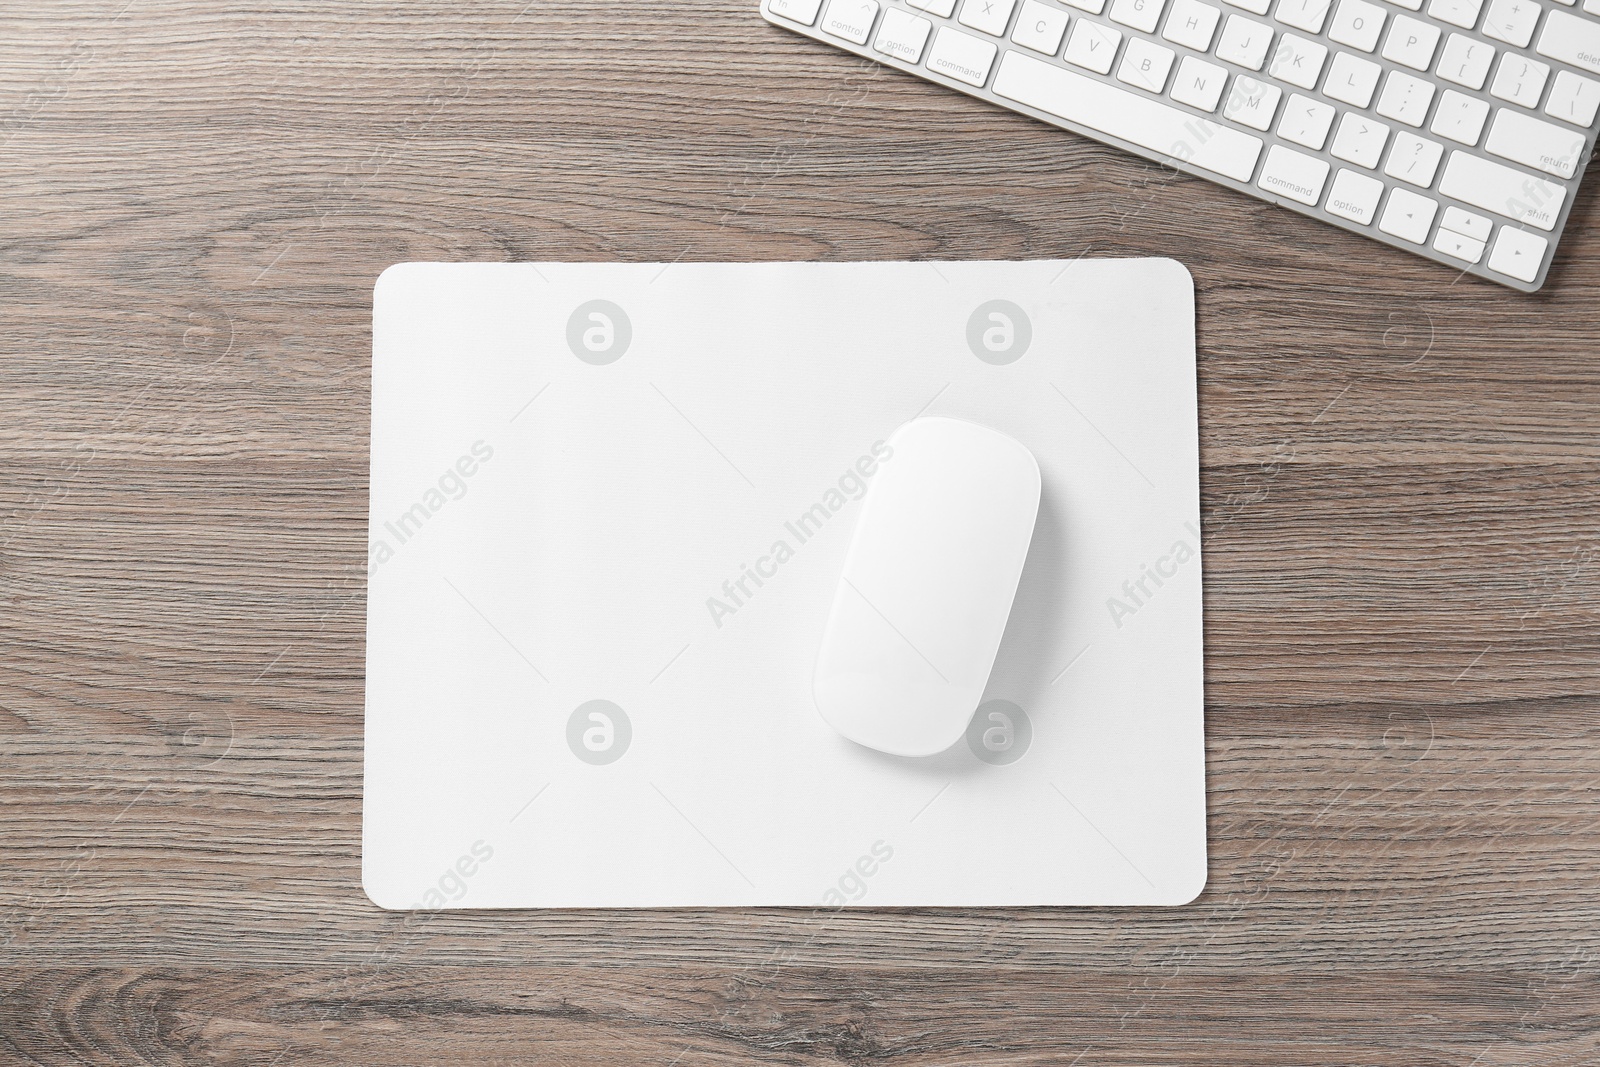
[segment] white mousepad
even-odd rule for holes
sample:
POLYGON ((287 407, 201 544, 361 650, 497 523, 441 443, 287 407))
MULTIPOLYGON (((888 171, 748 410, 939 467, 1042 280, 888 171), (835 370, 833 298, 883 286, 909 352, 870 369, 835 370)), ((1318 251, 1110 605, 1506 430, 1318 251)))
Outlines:
POLYGON ((1149 259, 1003 262, 692 264, 399 264, 375 288, 363 876, 371 900, 392 909, 563 907, 1177 905, 1195 898, 1206 880, 1201 591, 1193 287, 1179 263, 1149 259), (1044 484, 1035 535, 988 690, 963 741, 936 757, 901 759, 856 746, 828 729, 811 699, 811 673, 861 495, 891 455, 883 444, 895 428, 922 413, 961 417, 1012 435, 1037 456, 1044 484))

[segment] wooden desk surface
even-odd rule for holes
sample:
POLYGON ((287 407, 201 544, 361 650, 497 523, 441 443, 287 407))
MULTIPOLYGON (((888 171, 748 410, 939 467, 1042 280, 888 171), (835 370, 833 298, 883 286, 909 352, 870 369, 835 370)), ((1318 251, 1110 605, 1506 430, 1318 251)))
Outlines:
POLYGON ((0 14, 4 361, 0 365, 0 1061, 45 1063, 1066 1064, 1592 1064, 1600 1060, 1600 241, 1594 180, 1582 191, 1548 291, 1524 297, 769 28, 749 0, 642 5, 478 0, 389 4, 54 0, 0 14), (1208 646, 1211 878, 1198 903, 1174 910, 442 914, 422 924, 371 907, 359 889, 370 288, 383 267, 402 260, 651 260, 1049 257, 1085 254, 1178 257, 1198 283, 1208 646))

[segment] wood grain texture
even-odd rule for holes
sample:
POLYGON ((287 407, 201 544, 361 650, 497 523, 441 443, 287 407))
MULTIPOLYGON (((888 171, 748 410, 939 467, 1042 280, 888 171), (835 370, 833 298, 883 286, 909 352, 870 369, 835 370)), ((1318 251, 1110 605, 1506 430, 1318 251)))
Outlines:
POLYGON ((416 0, 399 4, 59 0, 0 13, 0 352, 0 1062, 403 1063, 1595 1064, 1600 1058, 1600 249, 1593 181, 1581 192, 1547 292, 1527 298, 821 47, 763 24, 752 0, 643 5, 416 0), (387 264, 416 259, 720 260, 1061 257, 1172 255, 1191 267, 1198 290, 1206 576, 1211 878, 1202 899, 1183 910, 544 913, 442 914, 420 923, 374 909, 358 888, 370 286, 387 264))

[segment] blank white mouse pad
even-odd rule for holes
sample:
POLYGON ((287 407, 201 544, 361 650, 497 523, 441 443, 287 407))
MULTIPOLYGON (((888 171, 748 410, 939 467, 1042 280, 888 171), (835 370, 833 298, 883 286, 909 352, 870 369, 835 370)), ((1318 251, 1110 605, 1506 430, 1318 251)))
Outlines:
POLYGON ((375 289, 372 460, 363 870, 368 896, 388 909, 460 907, 1175 905, 1195 898, 1206 880, 1201 593, 1193 292, 1188 272, 1170 260, 944 263, 734 264, 405 264, 386 271, 375 289), (963 740, 937 757, 898 759, 846 742, 821 720, 810 693, 814 662, 862 494, 892 457, 891 431, 922 413, 964 418, 1014 436, 1038 458, 1043 486, 1037 528, 988 690, 963 740))

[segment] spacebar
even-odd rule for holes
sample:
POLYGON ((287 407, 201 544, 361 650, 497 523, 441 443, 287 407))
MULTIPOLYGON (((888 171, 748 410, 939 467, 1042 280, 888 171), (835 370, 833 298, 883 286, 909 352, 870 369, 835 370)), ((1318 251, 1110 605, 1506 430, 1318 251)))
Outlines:
POLYGON ((1251 180, 1263 141, 1197 116, 1013 51, 1006 53, 992 89, 998 95, 1243 183, 1251 180))

